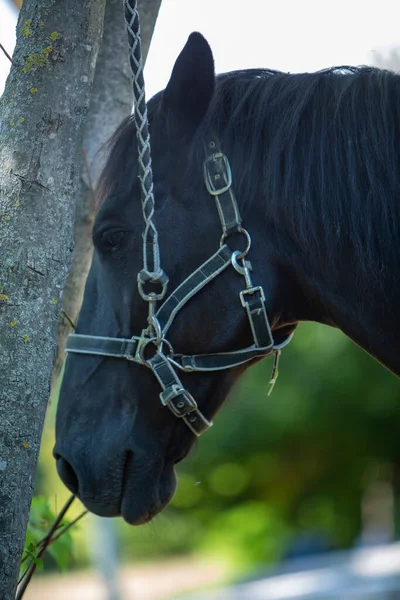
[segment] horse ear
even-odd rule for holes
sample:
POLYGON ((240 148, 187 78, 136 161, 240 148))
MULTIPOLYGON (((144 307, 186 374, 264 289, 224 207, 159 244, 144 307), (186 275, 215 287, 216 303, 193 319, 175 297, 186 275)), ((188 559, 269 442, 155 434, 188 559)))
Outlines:
POLYGON ((164 91, 162 105, 163 110, 172 116, 174 125, 178 127, 182 133, 193 134, 205 115, 214 92, 215 80, 214 60, 210 46, 204 37, 199 32, 194 32, 189 37, 185 46, 176 60, 169 83, 164 91))

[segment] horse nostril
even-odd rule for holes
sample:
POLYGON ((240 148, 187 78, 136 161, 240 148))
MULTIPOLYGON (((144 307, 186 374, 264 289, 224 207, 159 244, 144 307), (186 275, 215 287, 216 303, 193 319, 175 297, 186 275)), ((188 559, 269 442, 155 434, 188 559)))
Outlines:
POLYGON ((58 473, 63 482, 74 495, 77 495, 79 486, 77 476, 72 466, 64 458, 57 454, 56 461, 58 473))

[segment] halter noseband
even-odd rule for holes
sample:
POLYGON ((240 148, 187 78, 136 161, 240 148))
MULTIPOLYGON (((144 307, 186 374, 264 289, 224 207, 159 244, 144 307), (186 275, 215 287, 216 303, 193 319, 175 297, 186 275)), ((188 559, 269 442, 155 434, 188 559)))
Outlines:
POLYGON ((142 272, 138 276, 139 293, 149 304, 148 326, 140 335, 129 338, 116 338, 70 333, 65 352, 122 358, 146 366, 151 369, 162 388, 160 399, 163 405, 168 407, 175 416, 182 419, 197 437, 212 425, 201 412, 193 396, 183 387, 176 370, 188 373, 195 371, 209 372, 232 368, 256 358, 266 357, 274 354, 275 358, 270 382, 272 386, 276 379, 278 361, 281 349, 289 343, 293 335, 289 335, 280 345, 274 343, 266 311, 264 289, 253 285, 251 275, 252 265, 246 258, 251 246, 251 236, 241 225, 241 217, 232 187, 232 176, 228 158, 217 147, 216 141, 211 140, 206 148, 206 158, 204 162, 204 179, 207 190, 215 199, 222 227, 222 233, 219 250, 193 272, 170 294, 156 312, 156 300, 162 299, 166 290, 166 281, 161 282, 163 289, 160 295, 144 293, 143 286, 149 279, 143 279, 142 272), (231 265, 238 274, 244 277, 245 287, 239 294, 241 303, 247 314, 254 341, 253 345, 237 351, 194 355, 176 354, 166 338, 167 332, 180 309, 199 291, 231 265), (225 242, 226 238, 236 231, 244 235, 247 247, 242 251, 232 251, 225 242), (145 358, 150 344, 154 349, 152 357, 145 358))

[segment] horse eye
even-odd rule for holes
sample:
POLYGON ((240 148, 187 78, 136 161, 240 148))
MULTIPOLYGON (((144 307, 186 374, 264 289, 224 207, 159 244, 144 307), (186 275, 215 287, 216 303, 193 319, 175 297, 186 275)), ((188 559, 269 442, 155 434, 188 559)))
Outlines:
POLYGON ((115 248, 121 244, 125 237, 126 232, 114 230, 115 231, 106 231, 101 237, 101 243, 104 248, 109 249, 115 248))

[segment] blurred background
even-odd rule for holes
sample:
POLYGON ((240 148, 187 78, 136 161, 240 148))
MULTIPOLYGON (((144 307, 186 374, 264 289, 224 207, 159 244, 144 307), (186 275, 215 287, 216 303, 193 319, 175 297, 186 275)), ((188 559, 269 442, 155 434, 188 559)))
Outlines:
MULTIPOLYGON (((181 598, 274 600, 290 598, 337 598, 393 600, 400 598, 400 397, 398 380, 338 332, 312 323, 300 326, 292 343, 283 353, 278 383, 271 397, 266 396, 271 363, 267 360, 250 369, 232 393, 210 430, 179 468, 179 488, 169 508, 147 526, 133 529, 119 520, 106 520, 87 515, 58 546, 55 557, 45 557, 43 574, 36 575, 25 598, 29 600, 119 600, 151 600, 181 598)), ((292 72, 313 70, 339 64, 373 64, 400 70, 399 2, 333 1, 274 2, 253 0, 242 3, 230 0, 162 0, 145 72, 148 97, 165 86, 175 59, 191 30, 200 30, 208 39, 214 51, 217 71, 263 66, 292 72)), ((52 456, 56 397, 49 406, 38 471, 33 519, 45 520, 47 509, 57 512, 70 494, 59 481, 52 456)), ((0 43, 12 55, 19 2, 0 0, 0 43)), ((0 93, 9 69, 8 59, 0 53, 0 93)), ((83 507, 74 506, 70 518, 79 515, 83 507)))

